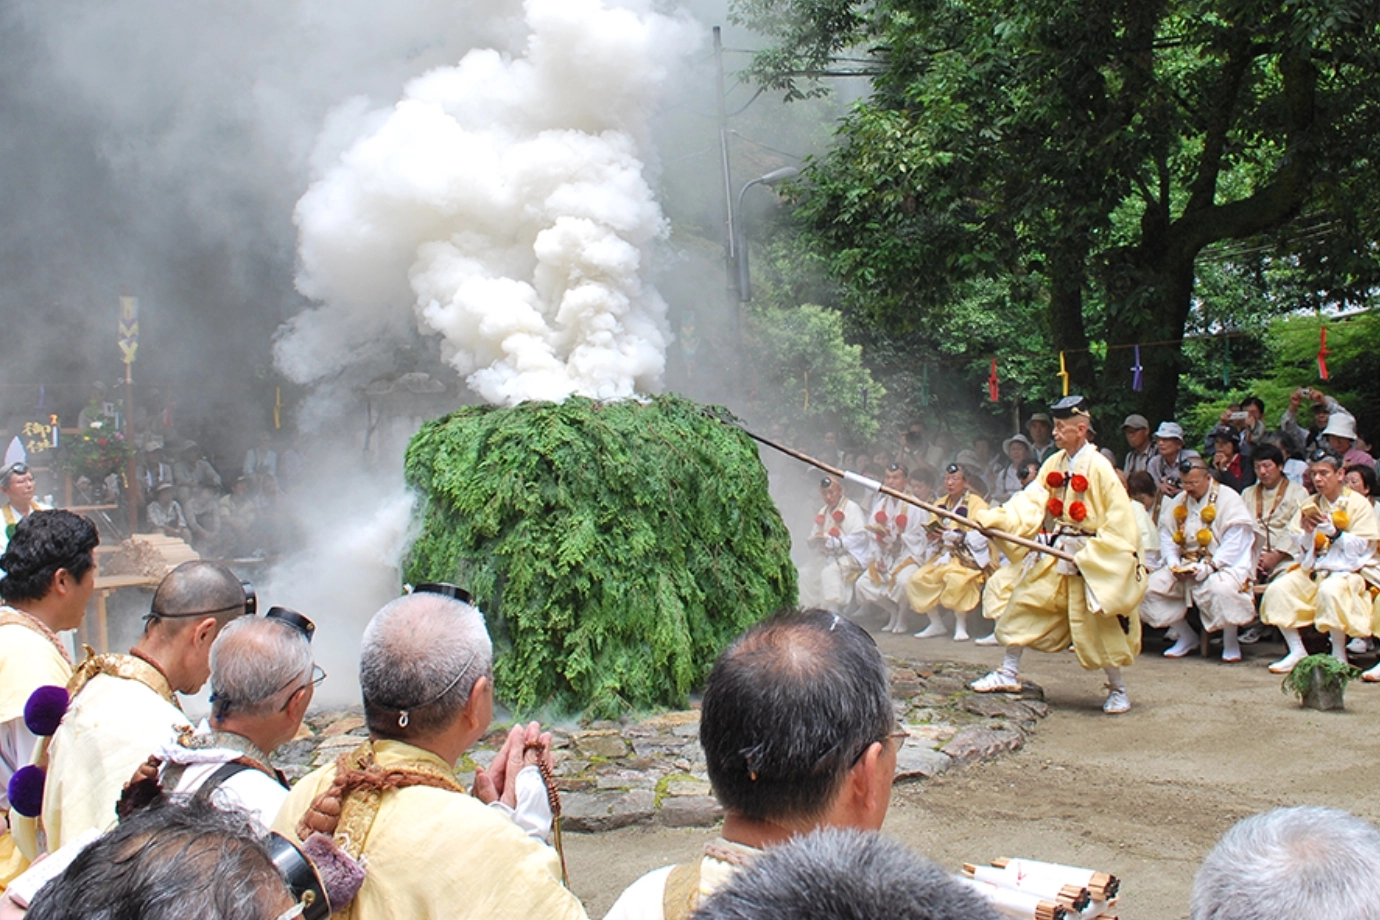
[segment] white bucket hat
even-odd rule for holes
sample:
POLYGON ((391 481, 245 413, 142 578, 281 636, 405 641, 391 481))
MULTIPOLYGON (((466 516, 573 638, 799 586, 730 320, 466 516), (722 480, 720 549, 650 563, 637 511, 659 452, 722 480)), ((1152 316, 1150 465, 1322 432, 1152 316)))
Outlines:
POLYGON ((1167 421, 1161 423, 1155 433, 1154 437, 1158 439, 1176 439, 1180 441, 1184 441, 1184 435, 1182 427, 1177 422, 1167 421))
POLYGON ((1357 437, 1355 418, 1350 414, 1339 412, 1334 412, 1329 417, 1328 423, 1322 432, 1323 436, 1337 436, 1355 441, 1357 437))

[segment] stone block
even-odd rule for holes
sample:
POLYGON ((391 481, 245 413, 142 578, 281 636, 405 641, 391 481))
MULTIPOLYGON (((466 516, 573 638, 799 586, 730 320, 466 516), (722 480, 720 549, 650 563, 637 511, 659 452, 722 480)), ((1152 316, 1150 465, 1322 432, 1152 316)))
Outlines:
POLYGON ((952 765, 952 760, 948 755, 930 748, 915 746, 908 743, 898 754, 895 776, 897 780, 910 779, 926 779, 946 772, 952 765))
POLYGON ((957 762, 965 765, 992 759, 1002 753, 1018 749, 1023 743, 1023 737, 1018 731, 1000 730, 977 727, 970 727, 962 730, 940 750, 957 762))
POLYGON ((664 798, 656 822, 668 827, 707 827, 715 824, 722 819, 723 811, 716 799, 708 795, 690 795, 664 798))
POLYGON ((610 760, 621 758, 628 754, 628 744, 616 730, 602 730, 582 733, 572 738, 572 745, 579 756, 588 759, 600 758, 610 760))
POLYGON ((651 821, 655 811, 655 794, 650 790, 638 790, 626 792, 607 792, 575 793, 565 796, 562 801, 563 829, 574 832, 601 832, 651 821))

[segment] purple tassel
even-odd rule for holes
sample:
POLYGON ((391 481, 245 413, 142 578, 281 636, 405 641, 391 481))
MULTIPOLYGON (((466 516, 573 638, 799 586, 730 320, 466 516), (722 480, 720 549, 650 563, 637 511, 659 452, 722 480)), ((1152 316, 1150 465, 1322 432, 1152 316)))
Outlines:
POLYGON ((70 702, 70 696, 64 687, 48 685, 39 687, 31 695, 24 706, 24 718, 26 726, 35 736, 50 736, 54 734, 65 714, 70 702))
POLYGON ((332 912, 340 911, 352 901, 362 886, 366 873, 364 867, 346 852, 338 847, 332 839, 320 833, 313 833, 303 844, 301 850, 315 868, 325 890, 332 912))
POLYGON ((1140 393, 1143 389, 1143 368, 1141 364, 1140 345, 1136 344, 1134 347, 1134 363, 1131 369, 1133 373, 1132 390, 1140 393))
POLYGON ((7 791, 11 809, 22 816, 36 818, 41 814, 47 773, 42 768, 32 765, 28 765, 15 772, 9 782, 7 791))

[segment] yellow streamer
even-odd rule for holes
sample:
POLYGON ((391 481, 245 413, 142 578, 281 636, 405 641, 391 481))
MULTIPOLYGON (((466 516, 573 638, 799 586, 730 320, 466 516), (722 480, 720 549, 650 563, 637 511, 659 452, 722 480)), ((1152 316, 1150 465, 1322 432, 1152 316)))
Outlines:
POLYGON ((809 388, 808 371, 803 373, 804 381, 804 403, 803 410, 808 412, 809 406, 809 388))
POLYGON ((1062 395, 1066 397, 1069 395, 1070 380, 1070 376, 1066 368, 1065 351, 1059 351, 1059 370, 1058 375, 1061 379, 1062 385, 1062 395))

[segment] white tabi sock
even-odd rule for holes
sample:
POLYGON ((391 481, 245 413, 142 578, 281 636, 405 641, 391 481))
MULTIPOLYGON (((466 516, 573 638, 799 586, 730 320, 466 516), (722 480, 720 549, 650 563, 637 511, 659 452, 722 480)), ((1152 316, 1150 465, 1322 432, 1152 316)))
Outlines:
POLYGON ((1125 691, 1126 687, 1119 667, 1108 667, 1103 669, 1107 677, 1107 681, 1108 685, 1111 689, 1125 691))
POLYGON ((1348 637, 1344 631, 1340 630, 1334 630, 1329 633, 1332 650, 1332 656, 1344 664, 1349 663, 1347 648, 1348 637))
POLYGON ((1004 655, 1003 661, 999 668, 1000 671, 1013 677, 1018 676, 1023 647, 1017 646, 1007 646, 1004 655))
POLYGON ((1238 626, 1229 624, 1223 627, 1223 660, 1234 661, 1241 659, 1241 651, 1238 639, 1238 626))

